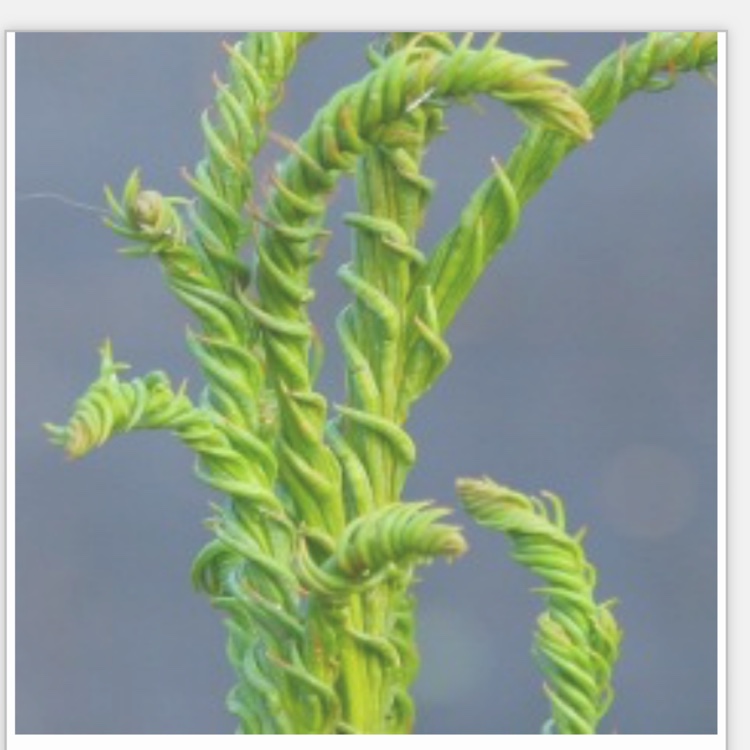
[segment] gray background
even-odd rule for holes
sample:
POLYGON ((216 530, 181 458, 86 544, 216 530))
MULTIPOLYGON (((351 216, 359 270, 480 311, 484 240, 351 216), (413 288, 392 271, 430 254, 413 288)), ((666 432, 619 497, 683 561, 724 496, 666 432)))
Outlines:
MULTIPOLYGON (((716 88, 693 74, 667 94, 634 96, 590 144, 571 157, 525 212, 521 228, 504 255, 497 259, 450 331, 455 364, 415 412, 410 427, 421 452, 408 494, 455 506, 454 477, 487 473, 525 490, 554 489, 567 499, 572 527, 589 526, 588 551, 600 569, 600 595, 621 600, 617 612, 627 634, 616 679, 617 700, 601 731, 625 733, 715 733, 717 728, 716 321, 717 304, 716 88)), ((17 206, 17 277, 16 720, 19 733, 229 733, 235 727, 222 702, 232 682, 219 617, 189 586, 191 556, 203 545, 210 493, 191 476, 192 457, 166 434, 133 434, 73 465, 46 442, 41 422, 65 420, 70 404, 97 374, 97 346, 110 335, 118 359, 132 363, 134 375, 160 368, 199 387, 196 369, 185 351, 183 333, 190 317, 163 288, 156 263, 118 258, 114 239, 96 214, 49 199, 20 199, 17 206)), ((103 183, 119 187, 133 166, 141 165, 147 182, 168 193, 186 193, 177 173, 201 156, 198 114, 212 101, 211 72, 225 68, 220 42, 238 34, 22 34, 17 37, 17 194, 52 192, 100 206, 103 183)), ((423 668, 416 689, 419 733, 536 733, 548 712, 528 649, 540 601, 528 591, 537 581, 508 560, 505 540, 478 529, 457 509, 473 549, 461 562, 425 568, 419 588, 423 668)), ((439 185, 422 243, 426 251, 453 222, 459 207, 490 168, 490 155, 506 159, 522 128, 501 106, 487 102, 482 115, 466 109, 450 113, 451 132, 431 148, 425 170, 439 185)), ((337 87, 364 73, 363 43, 373 36, 339 32, 309 45, 273 127, 289 136, 299 136, 313 112, 337 87)), ((337 217, 353 205, 348 183, 332 206, 333 243, 315 277, 320 291, 312 310, 330 345, 324 384, 331 398, 340 399, 342 386, 331 320, 346 298, 333 273, 346 258, 349 236, 337 217)), ((576 84, 591 65, 635 34, 512 34, 503 37, 509 50, 570 61, 563 75, 576 84)), ((261 171, 279 154, 271 149, 261 171)))

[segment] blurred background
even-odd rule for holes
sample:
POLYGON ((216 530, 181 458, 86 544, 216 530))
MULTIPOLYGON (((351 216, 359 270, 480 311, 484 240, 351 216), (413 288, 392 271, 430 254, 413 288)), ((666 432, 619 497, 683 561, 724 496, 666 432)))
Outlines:
MULTIPOLYGON (((638 94, 626 102, 592 142, 571 156, 525 211, 520 230, 486 275, 449 332, 455 363, 415 411, 410 426, 421 456, 407 488, 409 498, 433 498, 454 508, 473 549, 459 563, 423 568, 418 588, 422 669, 415 690, 418 708, 417 732, 425 734, 537 733, 548 708, 529 651, 540 600, 529 591, 538 581, 509 560, 505 539, 474 527, 454 498, 455 477, 487 474, 528 492, 550 489, 567 499, 571 527, 588 526, 587 549, 600 571, 599 597, 616 597, 626 640, 616 677, 617 698, 601 732, 698 734, 717 732, 717 98, 714 84, 690 74, 664 94, 638 94)), ((239 39, 237 33, 20 33, 16 38, 17 271, 16 730, 20 733, 232 733, 236 724, 222 704, 232 682, 219 615, 189 585, 190 560, 209 537, 203 527, 212 493, 192 477, 192 456, 165 433, 127 435, 74 465, 47 442, 41 423, 66 420, 71 405, 98 373, 98 345, 111 336, 116 359, 131 363, 133 376, 164 368, 177 382, 186 375, 195 394, 201 383, 183 341, 189 316, 163 287, 157 262, 125 259, 96 212, 69 203, 102 207, 104 183, 119 189, 133 167, 142 166, 145 183, 169 194, 188 194, 178 172, 202 157, 199 115, 212 102, 211 74, 226 67, 220 42, 239 39)), ((451 109, 448 134, 432 146, 424 170, 439 184, 420 246, 427 252, 450 226, 475 186, 491 172, 490 157, 506 160, 523 128, 500 104, 482 101, 482 111, 451 109)), ((307 46, 272 127, 295 138, 334 90, 366 73, 365 48, 374 34, 332 33, 307 46)), ((330 224, 335 236, 314 278, 319 291, 311 311, 329 346, 322 384, 331 399, 340 399, 344 385, 331 321, 348 298, 333 274, 347 257, 350 235, 339 214, 354 207, 351 183, 344 181, 332 205, 330 224)), ((594 63, 640 33, 510 33, 502 38, 509 50, 569 61, 560 75, 577 84, 594 63)), ((258 165, 263 175, 282 154, 272 146, 258 165)))

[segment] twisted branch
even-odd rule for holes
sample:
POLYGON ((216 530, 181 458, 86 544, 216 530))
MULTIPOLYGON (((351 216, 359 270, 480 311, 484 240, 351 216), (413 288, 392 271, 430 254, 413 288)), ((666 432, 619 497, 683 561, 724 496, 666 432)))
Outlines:
POLYGON ((540 498, 527 496, 485 478, 481 480, 459 479, 456 488, 466 509, 480 525, 505 534, 511 542, 511 557, 544 579, 546 586, 535 590, 544 595, 547 609, 538 619, 534 651, 547 682, 544 687, 552 706, 552 723, 546 730, 564 734, 594 734, 599 722, 610 707, 614 694, 611 684, 612 671, 619 655, 619 645, 622 634, 611 612, 614 601, 595 602, 596 570, 587 560, 582 546, 583 530, 572 536, 566 531, 564 506, 560 498, 551 493, 542 493, 540 498))

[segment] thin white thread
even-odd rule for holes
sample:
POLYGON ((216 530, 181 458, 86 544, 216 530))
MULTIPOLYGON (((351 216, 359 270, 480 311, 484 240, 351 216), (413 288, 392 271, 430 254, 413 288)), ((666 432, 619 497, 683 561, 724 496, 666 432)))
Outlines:
POLYGON ((71 207, 96 213, 103 215, 109 215, 109 211, 102 207, 98 207, 73 200, 61 194, 46 192, 38 192, 40 193, 22 194, 16 194, 16 200, 21 201, 44 199, 55 200, 71 207))

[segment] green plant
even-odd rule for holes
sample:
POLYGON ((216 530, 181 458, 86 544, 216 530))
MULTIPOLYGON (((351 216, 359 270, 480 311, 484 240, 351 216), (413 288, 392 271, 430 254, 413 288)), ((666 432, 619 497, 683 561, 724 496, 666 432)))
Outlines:
MULTIPOLYGON (((262 208, 255 208, 253 160, 270 134, 268 122, 309 34, 265 33, 229 48, 229 82, 218 87, 215 116, 202 118, 207 154, 188 178, 196 199, 166 197, 142 186, 139 172, 132 173, 119 198, 107 190, 113 231, 129 240, 128 254, 157 256, 170 289, 196 316, 200 328, 188 334, 188 344, 206 379, 205 395, 197 406, 161 372, 123 382, 108 343, 103 347, 100 376, 79 401, 67 426, 48 429, 73 457, 81 456, 116 433, 155 428, 171 430, 198 455, 197 475, 227 497, 208 524, 215 536, 194 561, 194 581, 227 616, 228 650, 238 681, 227 702, 246 733, 410 732, 415 711, 408 691, 417 669, 412 588, 415 566, 438 557, 457 558, 467 547, 458 528, 443 522, 447 512, 426 502, 402 501, 404 483, 417 452, 404 426, 412 406, 435 383, 452 356, 443 335, 486 267, 515 231, 523 207, 570 152, 587 141, 625 98, 636 91, 669 88, 679 71, 703 70, 717 60, 714 33, 656 34, 603 60, 577 90, 551 75, 558 62, 533 59, 501 49, 495 36, 479 49, 468 34, 456 44, 448 34, 393 34, 382 50, 370 49, 371 74, 334 95, 295 144, 279 139, 288 150, 262 208), (509 105, 528 127, 511 159, 476 190, 456 224, 430 254, 419 251, 417 239, 434 186, 419 170, 426 148, 441 132, 445 107, 481 94, 509 105), (315 382, 323 354, 306 311, 312 297, 311 272, 325 238, 326 200, 342 175, 356 175, 359 208, 345 218, 356 236, 351 260, 338 273, 353 299, 336 320, 346 364, 347 398, 333 417, 315 382), (246 265, 239 252, 251 242, 253 259, 246 265)), ((567 534, 561 501, 550 495, 551 514, 544 502, 484 481, 463 480, 457 487, 469 513, 480 523, 508 534, 515 558, 545 578, 547 609, 540 619, 535 648, 546 679, 553 714, 547 730, 568 733, 592 733, 612 698, 610 679, 621 635, 608 605, 594 601, 594 571, 583 555, 580 537, 567 534)))

